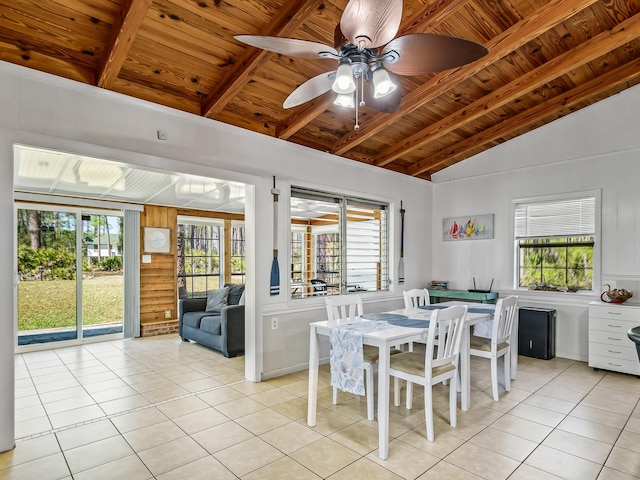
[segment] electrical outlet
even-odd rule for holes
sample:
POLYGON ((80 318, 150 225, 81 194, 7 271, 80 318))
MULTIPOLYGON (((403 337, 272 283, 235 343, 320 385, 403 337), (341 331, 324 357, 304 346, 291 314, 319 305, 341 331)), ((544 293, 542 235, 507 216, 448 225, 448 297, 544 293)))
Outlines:
POLYGON ((276 317, 272 317, 271 322, 271 326, 272 330, 274 330, 278 329, 278 318, 276 317))
POLYGON ((157 133, 157 138, 160 140, 167 140, 167 132, 163 130, 158 130, 157 133))
POLYGON ((171 319, 172 315, 172 311, 170 310, 165 310, 165 319, 171 319))

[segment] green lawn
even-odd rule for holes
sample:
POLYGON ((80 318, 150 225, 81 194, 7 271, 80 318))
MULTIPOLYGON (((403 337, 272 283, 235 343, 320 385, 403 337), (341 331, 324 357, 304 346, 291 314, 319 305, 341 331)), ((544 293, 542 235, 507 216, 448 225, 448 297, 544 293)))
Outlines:
MULTIPOLYGON (((21 281, 18 286, 18 305, 19 331, 67 327, 76 326, 76 287, 75 280, 54 280, 52 281, 21 281)), ((123 302, 123 275, 106 275, 83 280, 83 325, 93 325, 122 322, 123 302)))

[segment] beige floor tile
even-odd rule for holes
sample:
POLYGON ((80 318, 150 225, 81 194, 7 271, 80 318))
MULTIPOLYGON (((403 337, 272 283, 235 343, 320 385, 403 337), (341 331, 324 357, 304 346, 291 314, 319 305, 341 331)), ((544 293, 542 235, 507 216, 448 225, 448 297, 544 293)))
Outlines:
POLYGON ((260 435, 262 439, 279 450, 286 454, 290 453, 322 438, 322 436, 309 427, 300 424, 296 422, 291 422, 260 435))
MULTIPOLYGON (((189 391, 177 385, 172 382, 168 381, 169 383, 164 387, 142 392, 141 395, 148 400, 149 403, 155 403, 162 402, 189 394, 189 391)), ((133 387, 138 390, 137 386, 133 387)))
POLYGON ((72 474, 76 474, 134 454, 133 450, 121 436, 116 436, 83 445, 63 452, 72 474))
POLYGON ((226 403, 232 401, 241 399, 245 397, 242 393, 235 389, 231 387, 222 387, 202 394, 198 394, 198 398, 204 401, 210 405, 215 407, 215 406, 226 403))
POLYGON ((190 437, 186 436, 179 439, 156 446, 137 454, 154 476, 157 476, 188 464, 194 461, 208 456, 208 453, 190 437))
POLYGON ((34 406, 18 409, 15 412, 15 422, 22 422, 47 416, 47 413, 44 407, 40 404, 34 406))
POLYGON ((298 398, 296 395, 283 389, 278 389, 274 388, 269 390, 262 392, 250 395, 250 399, 251 398, 267 406, 272 407, 279 404, 298 398))
POLYGON ((21 479, 28 480, 32 479, 43 480, 58 480, 64 478, 70 478, 70 472, 62 453, 59 453, 37 459, 11 467, 5 470, 0 470, 0 478, 8 480, 21 479))
POLYGON ((68 388, 40 394, 40 397, 43 404, 45 404, 63 400, 71 398, 78 396, 82 396, 87 395, 87 391, 82 387, 78 386, 68 388))
POLYGON ((521 464, 513 473, 509 478, 509 480, 562 480, 562 478, 543 471, 526 464, 521 464))
POLYGON ((623 448, 640 454, 640 434, 634 433, 627 430, 623 430, 615 445, 617 447, 623 448))
POLYGON ((91 396, 97 403, 101 403, 122 398, 136 395, 139 393, 130 386, 127 385, 111 389, 107 389, 102 391, 93 392, 91 396))
POLYGON ((208 404, 197 397, 193 396, 188 396, 183 398, 182 398, 157 405, 157 408, 169 418, 175 418, 205 409, 210 407, 208 404))
POLYGON ((604 463, 612 448, 612 445, 582 436, 560 430, 554 430, 544 441, 542 445, 562 451, 600 464, 604 463))
POLYGON ((137 455, 131 455, 104 464, 73 475, 74 480, 110 480, 117 479, 138 480, 148 480, 154 477, 137 455))
MULTIPOLYGON (((356 422, 355 420, 330 410, 319 410, 316 415, 316 424, 313 429, 322 435, 330 435, 330 434, 356 422)), ((307 424, 307 420, 306 416, 304 418, 298 420, 300 423, 307 424)))
POLYGON ((242 426, 255 435, 259 435, 291 422, 291 419, 269 409, 265 409, 236 419, 237 423, 242 426))
POLYGON ((168 420, 166 416, 156 408, 146 408, 144 409, 112 417, 111 421, 121 433, 124 433, 168 420))
POLYGON ((288 456, 324 479, 362 457, 352 450, 328 438, 323 438, 293 452, 288 456))
POLYGON ((150 401, 142 395, 138 394, 121 398, 100 403, 99 406, 106 414, 111 415, 124 412, 149 405, 150 401))
POLYGON ((636 480, 640 477, 636 476, 629 475, 625 473, 605 466, 600 473, 597 480, 636 480))
POLYGON ((551 427, 555 427, 565 418, 564 414, 542 408, 537 406, 522 403, 508 412, 512 415, 516 416, 551 427))
POLYGON ((151 448, 186 436, 185 432, 172 422, 168 420, 163 422, 158 423, 128 432, 123 435, 126 440, 137 453, 151 448))
POLYGON ((462 468, 488 480, 499 480, 508 478, 511 473, 517 468, 520 463, 504 455, 499 454, 481 446, 470 443, 466 443, 444 458, 447 462, 462 468))
POLYGON ((558 425, 557 429, 565 431, 610 444, 614 444, 620 433, 621 429, 586 420, 571 416, 569 416, 558 425))
POLYGON ((440 461, 440 459, 413 446, 398 440, 394 440, 389 443, 389 457, 385 460, 381 460, 378 455, 378 449, 367 455, 367 458, 385 468, 405 478, 415 478, 431 468, 440 461))
POLYGON ((252 438, 254 435, 250 432, 236 423, 231 421, 203 430, 190 436, 211 454, 215 453, 252 438))
POLYGON ((622 429, 627 421, 630 411, 626 414, 621 414, 599 408, 588 406, 583 402, 578 406, 569 414, 572 416, 599 423, 613 427, 622 429))
POLYGON ((70 388, 81 386, 79 382, 73 377, 69 374, 69 378, 60 381, 52 382, 41 385, 37 385, 35 386, 37 393, 41 395, 47 393, 65 389, 70 388))
POLYGON ((57 432, 55 435, 62 449, 66 451, 95 442, 118 436, 119 432, 109 420, 103 420, 79 426, 57 432))
POLYGON ((294 420, 305 419, 306 421, 308 403, 307 398, 299 397, 283 403, 273 406, 272 410, 276 411, 294 420))
MULTIPOLYGON (((221 463, 211 456, 207 456, 189 463, 157 476, 157 480, 214 480, 235 480, 237 477, 233 474, 221 463)), ((267 477, 262 477, 266 479, 267 477)))
POLYGON ((215 458, 237 476, 241 477, 281 458, 283 458, 284 454, 260 438, 254 437, 213 454, 215 458), (249 456, 246 452, 250 452, 249 456))
POLYGON ((372 479, 381 480, 400 480, 404 478, 381 465, 367 458, 362 458, 327 478, 331 480, 368 480, 372 479))
POLYGON ((15 448, 6 452, 0 453, 0 477, 2 477, 1 471, 9 467, 15 466, 59 453, 61 453, 61 449, 54 435, 51 434, 23 441, 17 443, 15 448))
POLYGON ((418 480, 440 480, 444 479, 451 480, 480 480, 482 477, 476 475, 468 471, 444 461, 441 461, 422 475, 418 477, 418 480))
POLYGON ((266 409, 265 405, 258 402, 247 397, 243 397, 233 401, 217 405, 216 404, 216 409, 231 419, 235 419, 266 409))
POLYGON ((96 401, 87 392, 86 394, 71 397, 66 399, 44 404, 44 408, 49 415, 58 413, 96 404, 96 401))
POLYGON ((427 439, 426 434, 425 426, 422 425, 398 437, 398 440, 402 441, 434 456, 441 459, 445 457, 465 442, 465 440, 450 434, 444 433, 438 433, 437 440, 432 442, 427 439))
POLYGON ((35 434, 43 432, 47 432, 51 430, 52 426, 50 421, 48 417, 40 417, 33 419, 15 423, 15 437, 19 439, 35 434))
POLYGON ((193 434, 228 421, 230 419, 212 407, 207 407, 207 408, 200 410, 181 416, 173 418, 172 421, 188 434, 193 434))
POLYGON ((320 477, 290 458, 284 457, 241 477, 244 480, 264 480, 268 479, 289 480, 318 480, 322 477, 320 477))
POLYGON ((508 414, 507 414, 494 422, 491 426, 498 429, 537 443, 542 442, 552 430, 552 428, 532 421, 508 414))
POLYGON ((246 381, 231 385, 232 389, 236 390, 246 396, 251 396, 256 394, 265 392, 271 390, 278 389, 268 381, 263 381, 258 383, 246 381))
POLYGON ((640 476, 640 453, 639 453, 615 446, 605 464, 609 468, 617 470, 630 475, 640 476))
POLYGON ((180 385, 183 388, 192 393, 197 392, 203 392, 215 388, 219 387, 223 385, 222 383, 212 378, 206 377, 186 382, 181 382, 180 385))
POLYGON ((509 433, 494 428, 488 427, 477 435, 471 438, 470 442, 510 458, 521 463, 538 445, 537 443, 509 433))
POLYGON ((355 451, 361 455, 366 455, 378 448, 378 428, 376 423, 372 422, 359 422, 348 426, 330 435, 329 438, 355 451))
POLYGON ((525 462, 526 464, 543 471, 557 476, 566 480, 589 480, 596 479, 602 467, 601 465, 567 453, 542 445, 540 445, 525 462))
POLYGON ((575 402, 571 402, 535 393, 524 400, 523 403, 539 407, 559 413, 567 415, 577 405, 575 402))

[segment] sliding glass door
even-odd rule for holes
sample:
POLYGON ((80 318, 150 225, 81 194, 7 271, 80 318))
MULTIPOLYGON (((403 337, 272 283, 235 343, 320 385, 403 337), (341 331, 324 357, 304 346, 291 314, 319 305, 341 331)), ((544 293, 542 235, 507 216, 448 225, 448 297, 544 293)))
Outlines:
POLYGON ((117 212, 92 212, 69 208, 35 207, 20 204, 17 209, 17 255, 18 297, 17 301, 18 345, 30 345, 64 341, 80 340, 86 337, 122 332, 123 311, 122 216, 117 212))

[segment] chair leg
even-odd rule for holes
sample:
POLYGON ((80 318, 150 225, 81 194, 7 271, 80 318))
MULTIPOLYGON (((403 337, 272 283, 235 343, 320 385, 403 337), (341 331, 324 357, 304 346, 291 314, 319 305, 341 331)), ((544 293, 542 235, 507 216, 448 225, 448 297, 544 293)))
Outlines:
POLYGON ((503 356, 504 362, 505 385, 505 389, 508 393, 510 391, 511 377, 511 371, 510 352, 508 352, 503 356))
POLYGON ((366 391, 367 413, 367 417, 369 421, 374 421, 374 392, 373 373, 373 369, 370 365, 369 367, 365 369, 366 379, 366 391))
POLYGON ((394 405, 399 407, 400 403, 400 398, 401 388, 400 381, 399 377, 394 377, 394 405))
POLYGON ((336 405, 338 404, 338 391, 337 387, 333 387, 333 404, 336 405))
POLYGON ((450 383, 450 425, 455 428, 457 425, 457 387, 456 389, 457 380, 456 382, 457 376, 455 375, 451 378, 450 383))
POLYGON ((430 441, 434 441, 434 427, 433 416, 432 393, 432 385, 425 385, 424 392, 425 418, 427 438, 430 441))
POLYGON ((492 388, 494 401, 499 401, 498 389, 498 385, 497 362, 497 358, 492 356, 491 361, 491 370, 492 388))
POLYGON ((406 409, 412 409, 413 391, 413 384, 408 379, 406 382, 406 409))

